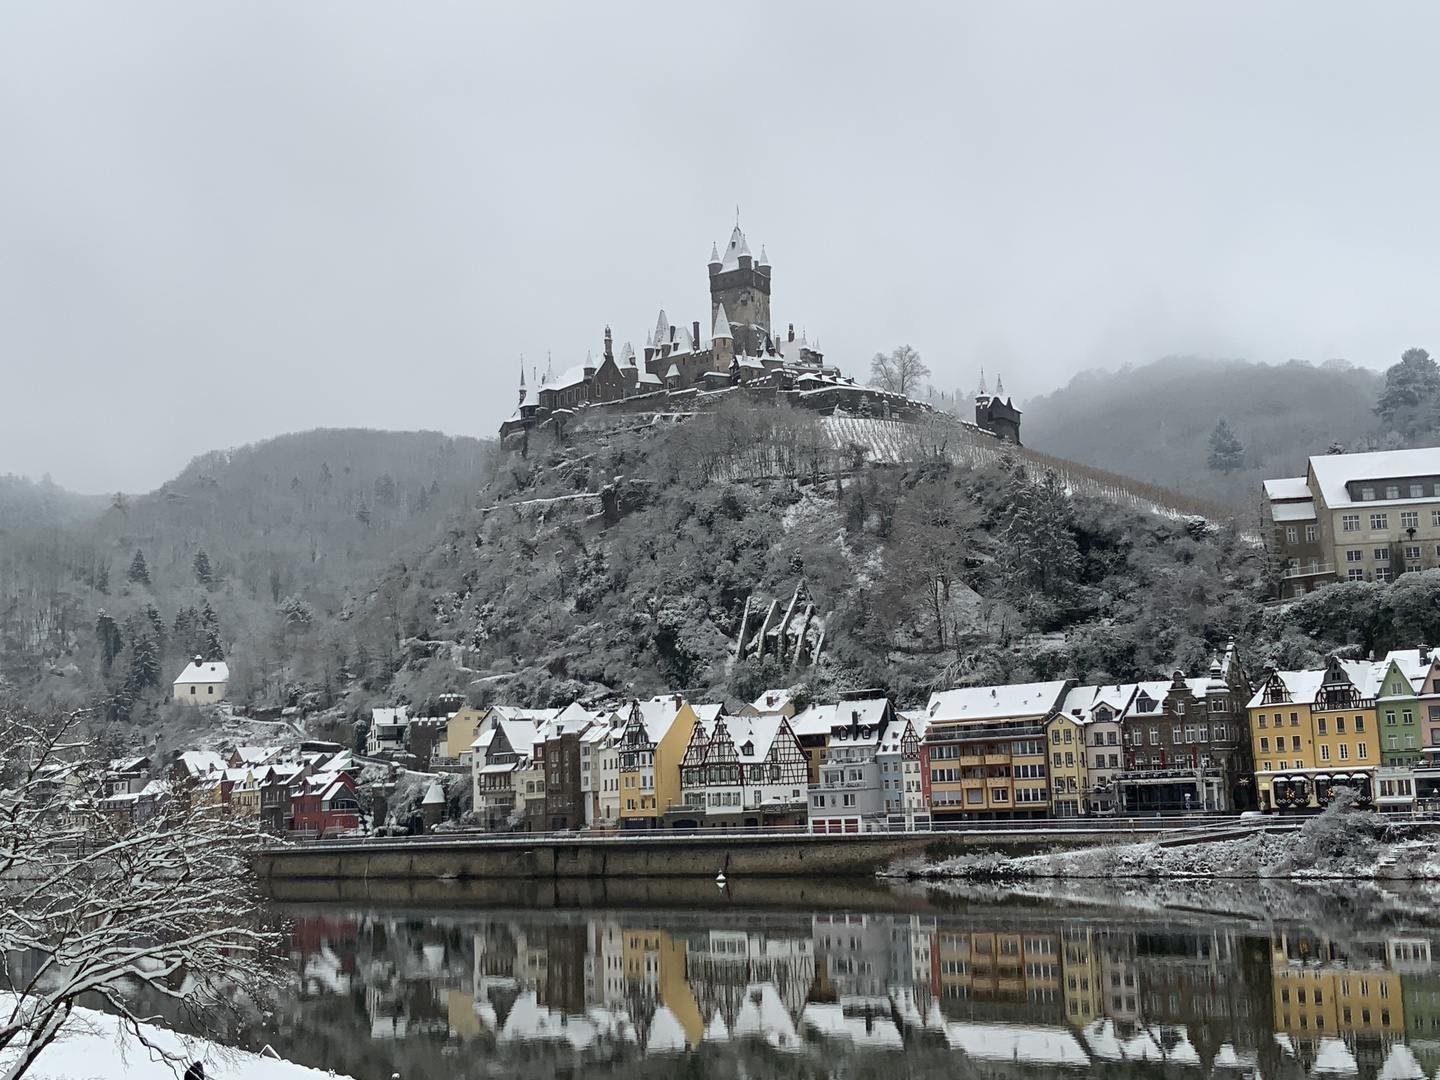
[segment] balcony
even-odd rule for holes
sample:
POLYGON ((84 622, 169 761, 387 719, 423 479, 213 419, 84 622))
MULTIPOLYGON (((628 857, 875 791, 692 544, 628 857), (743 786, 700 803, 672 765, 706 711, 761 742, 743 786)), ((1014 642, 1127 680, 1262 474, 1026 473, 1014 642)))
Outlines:
POLYGON ((1003 754, 987 754, 984 758, 984 764, 989 765, 1005 765, 1010 763, 1012 759, 1008 752, 1003 754))
POLYGON ((1332 574, 1336 571, 1333 563, 1312 563, 1299 566, 1285 568, 1281 575, 1283 579, 1288 579, 1321 575, 1326 574, 1332 574))

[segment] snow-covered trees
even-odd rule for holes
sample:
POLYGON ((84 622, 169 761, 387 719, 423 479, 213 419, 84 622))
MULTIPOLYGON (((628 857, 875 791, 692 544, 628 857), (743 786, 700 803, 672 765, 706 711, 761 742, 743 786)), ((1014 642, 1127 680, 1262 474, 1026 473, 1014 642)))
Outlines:
POLYGON ((127 572, 127 579, 132 583, 149 586, 151 582, 147 564, 142 551, 137 548, 127 572))
POLYGON ((208 554, 201 548, 196 551, 193 562, 193 567, 198 583, 208 588, 214 581, 214 574, 208 554))
POLYGON ((901 345, 888 354, 878 353, 872 358, 869 385, 902 395, 918 393, 920 380, 930 375, 930 369, 923 362, 918 352, 908 345, 901 345))
POLYGON ((1440 365, 1422 348, 1410 348, 1403 353, 1400 361, 1387 370, 1385 386, 1378 399, 1375 412, 1390 429, 1407 442, 1440 427, 1440 365))
POLYGON ((1206 465, 1212 470, 1228 473, 1244 467, 1244 451, 1242 445, 1226 419, 1222 415, 1209 436, 1209 452, 1206 465))
POLYGON ((132 1001, 138 987, 183 1002, 196 1022, 219 1023, 235 1000, 261 987, 279 939, 261 927, 248 845, 254 837, 218 812, 205 793, 171 786, 154 804, 151 816, 137 824, 98 812, 90 799, 97 781, 76 716, 39 716, 11 711, 0 714, 0 881, 0 958, 8 994, 0 1000, 0 1080, 18 1080, 62 1030, 80 998, 99 995, 139 1038, 132 1001))
POLYGON ((1052 600, 1064 597, 1075 583, 1081 559, 1073 530, 1073 511, 1063 483, 1053 470, 1048 470, 1043 477, 1033 481, 1018 472, 1012 482, 1011 508, 1008 521, 1003 531, 1001 553, 1007 582, 1022 600, 1034 594, 1052 600))

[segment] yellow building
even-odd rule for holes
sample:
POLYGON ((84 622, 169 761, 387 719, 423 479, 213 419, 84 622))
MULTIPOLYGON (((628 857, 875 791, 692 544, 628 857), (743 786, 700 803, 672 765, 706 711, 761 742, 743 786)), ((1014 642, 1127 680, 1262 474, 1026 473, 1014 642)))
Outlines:
POLYGON ((1324 670, 1281 672, 1273 674, 1250 701, 1248 709, 1259 802, 1262 810, 1314 808, 1326 806, 1340 786, 1355 790, 1363 806, 1374 803, 1374 771, 1381 758, 1370 664, 1333 659, 1324 670))
POLYGON ((1105 1013, 1103 986, 1103 954, 1100 941, 1092 929, 1068 925, 1062 935, 1061 969, 1066 1006, 1067 1020, 1076 1027, 1082 1027, 1105 1013))
POLYGON ((1401 975, 1377 965, 1354 966, 1342 955, 1337 954, 1328 941, 1296 938, 1281 933, 1272 938, 1272 989, 1276 1029, 1296 1037, 1321 1037, 1346 1033, 1397 1036, 1405 1034, 1401 975))
POLYGON ((1086 734, 1089 716, 1081 717, 1062 711, 1050 718, 1046 724, 1050 761, 1051 809, 1055 817, 1075 817, 1084 812, 1089 783, 1086 748, 1086 734))
POLYGON ((666 695, 643 702, 634 702, 618 742, 620 763, 619 782, 619 814, 622 829, 660 828, 665 811, 682 803, 680 766, 697 720, 694 709, 680 695, 666 695))
POLYGON ((443 756, 457 758, 469 755, 472 744, 481 732, 482 727, 489 714, 490 709, 478 709, 468 706, 449 716, 447 721, 445 746, 443 756))

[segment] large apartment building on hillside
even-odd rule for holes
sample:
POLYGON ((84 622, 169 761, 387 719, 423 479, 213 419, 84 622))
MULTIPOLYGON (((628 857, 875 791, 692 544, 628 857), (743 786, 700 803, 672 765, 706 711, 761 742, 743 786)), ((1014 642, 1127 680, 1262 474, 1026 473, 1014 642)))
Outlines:
POLYGON ((1264 507, 1273 550, 1284 562, 1281 592, 1283 598, 1300 596, 1323 584, 1338 580, 1390 581, 1403 572, 1440 566, 1440 446, 1415 449, 1310 457, 1305 476, 1264 481, 1264 507))

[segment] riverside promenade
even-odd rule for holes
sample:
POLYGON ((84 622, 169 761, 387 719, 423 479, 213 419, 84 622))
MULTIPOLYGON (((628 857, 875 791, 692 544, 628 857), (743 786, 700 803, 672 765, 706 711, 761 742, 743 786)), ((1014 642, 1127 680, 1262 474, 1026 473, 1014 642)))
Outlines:
POLYGON ((1179 844, 1248 835, 1251 829, 1295 826, 1242 822, 1230 817, 1205 819, 1129 819, 1098 822, 1045 820, 995 823, 929 832, 884 832, 854 834, 674 832, 643 832, 595 835, 571 833, 495 834, 455 832, 409 837, 318 840, 264 849, 255 856, 258 876, 268 883, 315 881, 438 881, 674 879, 840 877, 871 876, 898 858, 920 856, 930 849, 949 855, 973 851, 1017 856, 1041 851, 1153 840, 1179 844))

